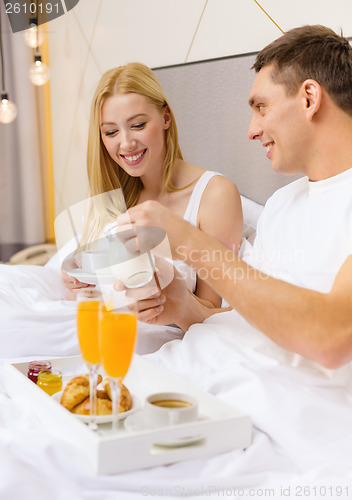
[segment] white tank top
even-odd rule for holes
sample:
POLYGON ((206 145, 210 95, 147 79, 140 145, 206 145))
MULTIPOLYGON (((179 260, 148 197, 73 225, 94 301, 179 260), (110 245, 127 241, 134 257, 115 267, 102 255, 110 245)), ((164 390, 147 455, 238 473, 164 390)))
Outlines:
POLYGON ((223 175, 213 171, 206 171, 200 177, 195 185, 183 217, 185 220, 196 227, 197 227, 197 220, 199 208, 202 196, 206 187, 207 187, 209 180, 213 177, 217 175, 223 175))
MULTIPOLYGON (((217 175, 223 175, 219 173, 211 171, 206 171, 200 177, 194 187, 185 212, 183 218, 188 222, 197 228, 197 220, 201 199, 210 179, 217 175)), ((190 291, 194 292, 196 288, 196 272, 187 264, 183 261, 175 260, 173 264, 181 274, 185 280, 190 291)))

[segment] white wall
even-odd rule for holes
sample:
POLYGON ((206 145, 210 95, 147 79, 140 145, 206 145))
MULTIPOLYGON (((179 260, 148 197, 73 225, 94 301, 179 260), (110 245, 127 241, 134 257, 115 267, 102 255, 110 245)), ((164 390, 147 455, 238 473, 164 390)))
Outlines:
MULTIPOLYGON (((133 61, 140 61, 152 67, 156 67, 256 51, 279 36, 281 32, 264 13, 253 0, 80 0, 79 4, 70 12, 48 24, 50 51, 51 91, 55 195, 56 214, 85 197, 87 185, 85 169, 86 141, 90 100, 96 84, 103 72, 110 68, 133 61)), ((260 4, 284 31, 305 24, 323 24, 337 31, 342 28, 345 36, 352 36, 352 0, 259 0, 260 4)))

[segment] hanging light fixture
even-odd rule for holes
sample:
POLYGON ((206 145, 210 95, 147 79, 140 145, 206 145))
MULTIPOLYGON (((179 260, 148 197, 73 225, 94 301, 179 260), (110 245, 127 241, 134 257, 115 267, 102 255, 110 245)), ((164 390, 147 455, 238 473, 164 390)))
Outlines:
POLYGON ((23 35, 25 42, 29 47, 34 48, 35 48, 41 45, 44 40, 44 35, 43 31, 38 25, 38 19, 35 17, 31 17, 29 21, 30 26, 31 27, 26 30, 25 30, 23 35))
MULTIPOLYGON (((29 77, 31 81, 34 85, 39 86, 43 85, 48 82, 50 75, 49 69, 47 65, 43 63, 39 50, 40 41, 39 40, 39 31, 38 26, 35 33, 36 37, 34 61, 30 68, 29 73, 29 77)), ((38 12, 38 0, 36 0, 36 12, 38 12)))
POLYGON ((50 77, 50 74, 48 66, 42 62, 41 55, 36 51, 34 58, 34 62, 31 66, 29 72, 29 77, 31 81, 34 85, 40 86, 46 84, 50 77))
POLYGON ((13 102, 8 99, 8 94, 6 93, 2 93, 1 95, 0 110, 0 122, 6 124, 11 123, 17 116, 17 107, 13 102))
POLYGON ((2 38, 1 12, 0 8, 0 47, 1 69, 1 76, 2 74, 1 83, 1 87, 2 89, 0 99, 0 122, 6 124, 10 123, 16 118, 17 114, 17 106, 13 102, 9 100, 8 95, 5 89, 5 75, 2 38))

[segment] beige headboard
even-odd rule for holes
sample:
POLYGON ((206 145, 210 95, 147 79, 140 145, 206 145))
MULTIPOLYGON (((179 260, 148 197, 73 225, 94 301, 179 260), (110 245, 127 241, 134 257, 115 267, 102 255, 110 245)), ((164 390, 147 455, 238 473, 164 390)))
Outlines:
POLYGON ((219 171, 236 183, 242 195, 263 205, 275 190, 291 181, 297 177, 278 174, 272 170, 270 161, 266 157, 266 153, 259 141, 249 141, 247 134, 251 116, 251 110, 248 104, 248 98, 255 76, 254 70, 250 70, 256 54, 250 54, 153 69, 162 85, 174 111, 177 121, 181 147, 185 159, 209 170, 219 171))

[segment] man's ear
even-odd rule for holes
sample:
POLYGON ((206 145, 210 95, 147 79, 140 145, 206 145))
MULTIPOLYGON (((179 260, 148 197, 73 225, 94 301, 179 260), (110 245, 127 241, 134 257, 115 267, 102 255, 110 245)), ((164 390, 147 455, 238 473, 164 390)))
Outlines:
POLYGON ((171 124, 171 115, 170 110, 168 106, 166 106, 164 110, 164 128, 165 130, 169 128, 171 124))
POLYGON ((315 80, 311 79, 307 79, 302 83, 300 91, 307 115, 311 120, 320 108, 322 100, 322 88, 320 84, 315 80))

